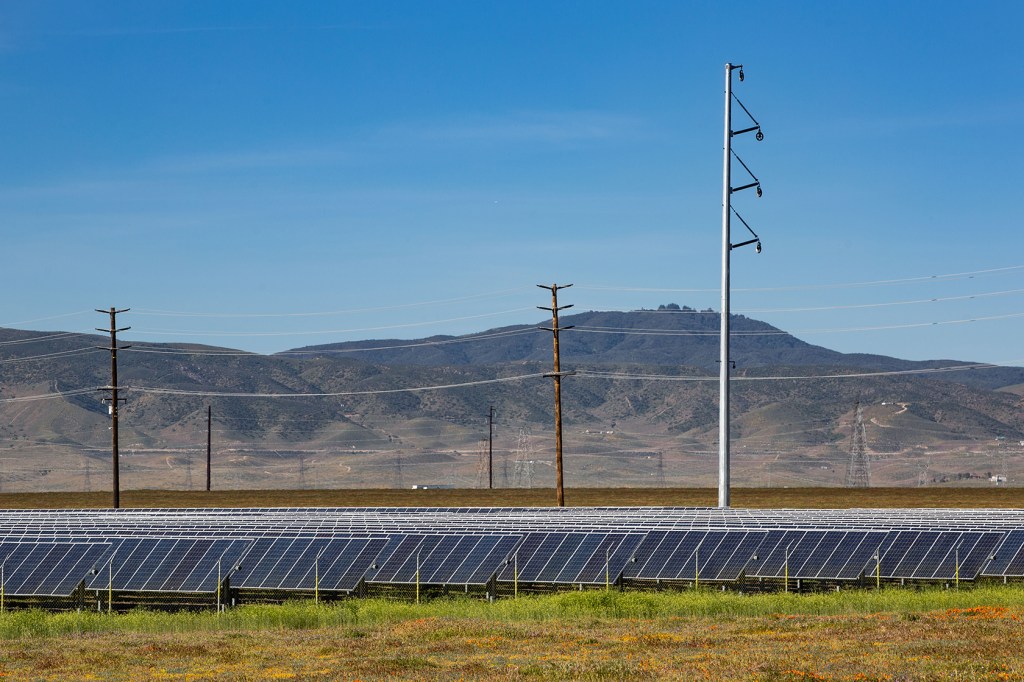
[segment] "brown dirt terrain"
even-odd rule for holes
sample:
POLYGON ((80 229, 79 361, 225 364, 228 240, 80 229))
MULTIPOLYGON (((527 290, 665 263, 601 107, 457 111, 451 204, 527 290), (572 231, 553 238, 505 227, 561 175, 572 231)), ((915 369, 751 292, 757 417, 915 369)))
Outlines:
MULTIPOLYGON (((476 506, 555 506, 554 489, 527 489, 448 489, 422 490, 396 489, 213 491, 126 490, 121 492, 120 503, 122 508, 261 507, 352 507, 375 506, 455 507, 476 506)), ((1024 488, 927 488, 735 488, 732 492, 732 506, 738 508, 1014 508, 1024 506, 1024 488)), ((567 506, 689 506, 712 507, 717 505, 717 491, 713 489, 689 488, 630 488, 574 489, 566 489, 565 497, 567 506)), ((81 508, 102 508, 111 506, 110 492, 70 493, 0 493, 0 508, 12 509, 81 508)))

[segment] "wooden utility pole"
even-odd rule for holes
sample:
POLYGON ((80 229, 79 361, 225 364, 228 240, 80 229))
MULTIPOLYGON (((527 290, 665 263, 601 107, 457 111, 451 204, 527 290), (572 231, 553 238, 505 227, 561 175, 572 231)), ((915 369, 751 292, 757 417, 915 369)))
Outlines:
POLYGON ((494 409, 493 405, 489 407, 488 424, 489 428, 488 449, 488 488, 493 490, 493 429, 494 409))
POLYGON ((211 457, 212 429, 212 406, 208 406, 207 433, 206 468, 206 491, 211 491, 211 457))
MULTIPOLYGON (((551 328, 541 327, 541 329, 553 332, 554 369, 553 373, 545 375, 553 378, 554 382, 555 410, 556 489, 556 502, 559 507, 565 506, 564 501, 563 473, 562 438, 561 396, 561 379, 563 375, 560 369, 559 338, 560 330, 571 329, 572 326, 559 328, 558 311, 572 307, 572 304, 558 307, 557 292, 561 289, 571 287, 572 284, 560 286, 553 284, 549 285, 536 285, 541 288, 550 290, 552 294, 552 304, 550 308, 538 306, 538 308, 552 311, 552 324, 551 328)), ((566 372, 565 374, 573 374, 573 372, 566 372)))
POLYGON ((112 444, 112 506, 119 509, 119 433, 118 429, 119 403, 126 399, 118 397, 119 389, 117 371, 117 351, 129 348, 131 346, 117 346, 116 332, 129 330, 131 327, 117 328, 116 323, 116 315, 131 309, 118 310, 112 307, 108 310, 96 309, 99 313, 109 314, 110 322, 109 330, 97 327, 97 331, 109 331, 110 337, 110 348, 99 347, 103 350, 108 350, 111 354, 111 385, 98 389, 109 393, 102 400, 109 403, 111 422, 112 444))

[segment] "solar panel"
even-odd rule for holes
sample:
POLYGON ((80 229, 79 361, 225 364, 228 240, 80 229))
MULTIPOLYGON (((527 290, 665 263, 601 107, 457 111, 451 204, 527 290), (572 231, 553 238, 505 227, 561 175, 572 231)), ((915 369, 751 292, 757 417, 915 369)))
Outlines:
POLYGON ((1024 529, 1020 530, 1013 530, 1007 533, 994 553, 994 559, 983 571, 983 575, 998 577, 1024 577, 1024 529))
POLYGON ((255 541, 242 559, 240 568, 232 583, 240 589, 315 590, 351 592, 357 588, 365 573, 387 542, 386 538, 307 538, 262 538, 255 541))
POLYGON ((378 584, 413 584, 484 585, 494 576, 520 541, 519 536, 485 535, 438 535, 410 535, 388 541, 394 551, 385 548, 380 554, 379 568, 367 573, 367 582, 378 584))
POLYGON ((624 577, 637 580, 702 580, 713 581, 738 579, 766 535, 764 531, 726 530, 710 531, 702 530, 650 532, 636 550, 636 561, 626 568, 624 577))
POLYGON ((111 552, 106 561, 106 571, 101 569, 88 584, 89 589, 112 589, 120 591, 155 592, 213 592, 217 590, 218 582, 231 574, 243 554, 253 543, 249 540, 225 539, 127 537, 110 539, 111 552))
POLYGON ((68 542, 0 542, 0 560, 3 590, 6 595, 19 596, 69 596, 83 582, 111 550, 111 545, 106 543, 68 542))

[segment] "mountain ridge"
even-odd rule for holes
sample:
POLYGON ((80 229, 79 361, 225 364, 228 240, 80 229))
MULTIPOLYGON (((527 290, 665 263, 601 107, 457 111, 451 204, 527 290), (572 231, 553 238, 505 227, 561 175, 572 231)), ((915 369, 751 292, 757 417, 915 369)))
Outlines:
MULTIPOLYGON (((234 480, 251 486, 283 476, 300 487, 319 465, 323 482, 334 486, 402 485, 404 469, 427 478, 467 485, 480 478, 477 452, 491 405, 499 415, 497 447, 504 458, 504 484, 522 484, 536 474, 532 462, 549 463, 552 404, 551 381, 540 377, 551 369, 551 333, 518 324, 459 337, 349 342, 304 347, 269 356, 195 344, 160 344, 132 341, 132 348, 119 354, 119 378, 127 400, 121 409, 121 441, 137 479, 150 486, 191 471, 191 456, 204 446, 207 408, 214 414, 214 441, 231 456, 234 480)), ((868 354, 846 354, 806 343, 766 323, 736 315, 731 430, 738 452, 750 452, 750 467, 769 467, 770 475, 837 485, 852 440, 854 405, 863 404, 870 451, 890 484, 909 484, 930 470, 936 480, 966 473, 979 476, 995 468, 989 457, 1017 457, 1007 448, 1024 439, 1024 369, 1009 367, 906 374, 975 363, 943 360, 913 361, 868 354)), ((562 317, 562 324, 577 326, 561 335, 562 369, 578 372, 562 383, 567 450, 579 459, 573 473, 582 484, 676 482, 692 484, 714 475, 707 461, 717 447, 718 313, 681 311, 586 312, 562 317)), ((94 389, 109 383, 108 339, 101 335, 0 329, 0 400, 50 394, 54 399, 0 403, 0 471, 0 486, 88 485, 90 471, 110 452, 107 409, 94 389)), ((740 467, 737 480, 763 481, 765 472, 745 474, 740 467)))

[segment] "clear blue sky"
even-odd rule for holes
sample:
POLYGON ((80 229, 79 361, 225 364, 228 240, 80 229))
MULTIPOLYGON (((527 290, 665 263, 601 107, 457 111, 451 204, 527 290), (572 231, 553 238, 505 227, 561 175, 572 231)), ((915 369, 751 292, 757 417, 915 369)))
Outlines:
POLYGON ((2 247, 0 326, 81 332, 107 323, 93 308, 127 307, 132 340, 200 342, 264 352, 339 340, 457 334, 543 319, 534 306, 549 304, 537 283, 575 283, 561 298, 578 310, 650 308, 666 302, 719 309, 723 64, 744 63, 747 79, 735 91, 765 128, 766 140, 737 137, 736 150, 763 182, 765 197, 737 193, 734 204, 765 241, 762 255, 748 248, 733 252, 733 308, 830 348, 918 359, 950 358, 1024 365, 1024 232, 1019 215, 1024 147, 1024 71, 1018 58, 1024 6, 1016 2, 487 2, 277 2, 6 0, 0 5, 0 232, 2 247), (973 276, 917 280, 959 272, 973 276))

